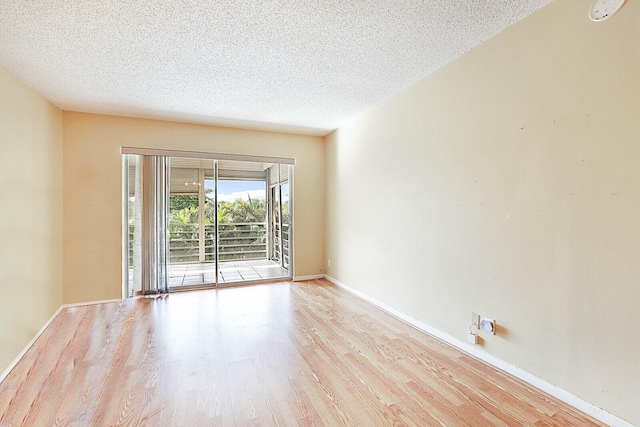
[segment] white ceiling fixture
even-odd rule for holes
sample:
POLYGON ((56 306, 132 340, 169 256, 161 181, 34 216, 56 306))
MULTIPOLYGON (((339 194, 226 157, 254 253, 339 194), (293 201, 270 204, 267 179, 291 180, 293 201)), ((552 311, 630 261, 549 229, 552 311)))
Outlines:
POLYGON ((596 0, 591 7, 589 11, 589 17, 592 21, 596 22, 600 22, 606 20, 618 11, 623 5, 625 0, 596 0))
POLYGON ((0 65, 64 110, 160 119, 318 135, 324 135, 376 104, 388 98, 546 4, 551 0, 288 0, 170 0, 122 2, 118 0, 93 2, 62 0, 0 0, 0 65))

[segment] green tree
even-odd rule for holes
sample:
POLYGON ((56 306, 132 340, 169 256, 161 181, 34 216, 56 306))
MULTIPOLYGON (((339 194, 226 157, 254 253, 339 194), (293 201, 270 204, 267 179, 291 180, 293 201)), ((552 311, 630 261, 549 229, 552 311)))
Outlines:
POLYGON ((169 200, 170 204, 170 212, 176 212, 186 208, 198 207, 198 195, 193 195, 171 195, 169 200))
POLYGON ((244 200, 238 199, 232 202, 220 202, 218 205, 218 219, 219 223, 260 223, 265 221, 266 217, 266 205, 264 200, 248 198, 250 200, 244 200))

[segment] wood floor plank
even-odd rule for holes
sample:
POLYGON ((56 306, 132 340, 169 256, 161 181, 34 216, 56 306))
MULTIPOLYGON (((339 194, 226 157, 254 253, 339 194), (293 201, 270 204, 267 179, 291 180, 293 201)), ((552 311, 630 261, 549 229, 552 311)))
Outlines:
POLYGON ((410 326, 324 280, 304 282, 287 282, 172 294, 167 297, 134 299, 111 303, 63 309, 0 385, 0 425, 21 426, 58 425, 79 426, 388 426, 594 426, 603 425, 522 382, 410 326))

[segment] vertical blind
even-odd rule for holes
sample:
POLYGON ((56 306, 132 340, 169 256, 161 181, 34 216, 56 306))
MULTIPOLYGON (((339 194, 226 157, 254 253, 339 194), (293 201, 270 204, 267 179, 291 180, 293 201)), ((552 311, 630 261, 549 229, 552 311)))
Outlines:
POLYGON ((167 214, 168 174, 169 160, 163 156, 149 156, 127 155, 129 181, 126 186, 129 190, 128 206, 129 214, 133 214, 132 224, 128 224, 129 250, 131 254, 128 267, 130 272, 129 283, 129 296, 135 293, 146 295, 160 294, 168 292, 168 275, 167 214))

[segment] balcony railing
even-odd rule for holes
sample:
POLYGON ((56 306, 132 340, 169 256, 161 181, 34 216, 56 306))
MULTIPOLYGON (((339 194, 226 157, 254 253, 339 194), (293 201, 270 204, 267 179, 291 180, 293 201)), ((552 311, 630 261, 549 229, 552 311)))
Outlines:
MULTIPOLYGON (((282 247, 280 247, 280 242, 275 238, 274 246, 273 259, 278 262, 282 262, 284 258, 283 264, 287 269, 289 265, 289 225, 283 222, 282 227, 282 247)), ((280 231, 280 228, 277 224, 275 227, 275 233, 277 236, 280 231)))
MULTIPOLYGON (((218 253, 220 261, 229 261, 267 258, 266 234, 266 223, 219 223, 219 240, 218 253)), ((170 263, 199 262, 199 224, 171 224, 169 236, 170 263)), ((206 224, 204 234, 205 261, 215 261, 215 232, 213 224, 206 224)))
MULTIPOLYGON (((219 241, 218 253, 220 261, 232 261, 256 259, 262 259, 267 258, 266 223, 219 223, 219 241)), ((170 263, 192 263, 200 261, 199 224, 191 224, 178 223, 169 225, 169 249, 170 263)), ((204 231, 204 261, 215 261, 215 232, 213 224, 206 224, 204 231)), ((129 227, 130 237, 130 262, 133 263, 132 257, 133 227, 129 227)))

